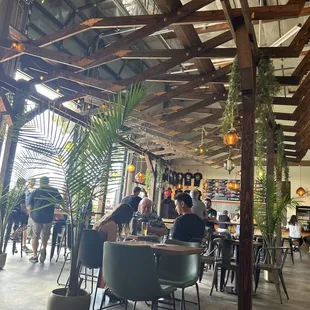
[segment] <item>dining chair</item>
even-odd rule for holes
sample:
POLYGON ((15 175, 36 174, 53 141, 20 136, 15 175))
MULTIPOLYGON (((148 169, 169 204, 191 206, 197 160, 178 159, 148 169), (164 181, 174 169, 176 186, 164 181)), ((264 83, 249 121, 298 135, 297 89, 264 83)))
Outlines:
MULTIPOLYGON (((173 309, 175 310, 174 293, 177 288, 172 285, 162 285, 159 280, 156 267, 154 256, 152 249, 148 246, 128 245, 128 244, 105 242, 104 244, 103 261, 103 274, 104 280, 110 290, 118 296, 128 301, 128 300, 136 302, 143 301, 152 301, 152 310, 158 310, 158 299, 172 295, 173 301, 173 309)), ((125 309, 127 309, 127 301, 125 304, 125 309)))
MULTIPOLYGON (((199 277, 200 261, 200 254, 191 254, 193 255, 171 256, 162 256, 159 258, 158 271, 160 282, 165 285, 171 285, 181 289, 182 291, 181 306, 181 310, 185 308, 185 289, 194 285, 196 288, 198 309, 200 309, 200 300, 198 282, 199 277)), ((176 240, 172 240, 168 239, 165 243, 170 244, 186 246, 193 247, 200 247, 200 243, 194 242, 184 242, 176 240)))
POLYGON ((233 252, 233 241, 232 239, 222 238, 217 238, 213 241, 218 244, 220 256, 218 260, 215 263, 215 265, 212 284, 211 287, 210 296, 212 295, 214 287, 218 290, 218 272, 220 268, 221 270, 220 289, 222 291, 227 281, 225 281, 226 270, 230 270, 236 273, 236 280, 238 284, 238 266, 239 265, 234 262, 232 262, 233 252))
POLYGON ((202 281, 203 275, 205 269, 208 270, 212 265, 214 269, 215 262, 218 260, 218 245, 211 240, 210 239, 209 243, 203 252, 200 257, 200 263, 199 282, 201 282, 202 281), (208 245, 212 242, 213 244, 213 246, 212 247, 208 245))
POLYGON ((254 267, 255 275, 255 293, 259 283, 260 276, 260 272, 256 272, 262 270, 270 272, 273 274, 273 279, 277 292, 279 294, 281 305, 282 303, 282 298, 280 288, 280 281, 286 296, 288 300, 289 298, 288 294, 284 280, 283 273, 283 268, 287 255, 289 249, 285 247, 262 247, 259 251, 254 267), (280 258, 280 261, 276 261, 276 258, 279 254, 280 258), (274 257, 275 259, 271 259, 274 257))

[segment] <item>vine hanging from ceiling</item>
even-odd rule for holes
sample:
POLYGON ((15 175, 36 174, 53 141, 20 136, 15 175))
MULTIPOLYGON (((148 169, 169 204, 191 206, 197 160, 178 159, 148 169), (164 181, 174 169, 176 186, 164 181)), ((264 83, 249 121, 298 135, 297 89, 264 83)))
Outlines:
MULTIPOLYGON (((263 161, 266 153, 265 150, 268 131, 268 121, 271 114, 272 116, 272 105, 273 97, 276 96, 280 89, 280 84, 276 81, 274 73, 275 70, 271 58, 261 55, 257 66, 256 89, 256 104, 255 117, 256 121, 255 146, 255 151, 258 169, 262 169, 263 165, 263 161)), ((238 105, 241 101, 241 92, 239 68, 237 55, 233 61, 231 73, 229 79, 229 91, 224 113, 222 120, 222 131, 225 135, 230 129, 234 127, 235 120, 238 115, 238 105)))

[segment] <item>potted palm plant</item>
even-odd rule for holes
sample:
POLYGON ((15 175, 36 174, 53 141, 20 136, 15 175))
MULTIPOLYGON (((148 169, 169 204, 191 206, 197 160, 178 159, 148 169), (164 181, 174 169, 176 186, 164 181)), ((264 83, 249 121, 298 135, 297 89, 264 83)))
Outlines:
MULTIPOLYGON (((85 220, 85 211, 95 198, 106 192, 108 182, 118 184, 122 178, 115 177, 113 170, 116 164, 122 161, 120 141, 126 139, 124 122, 144 95, 144 88, 138 85, 132 87, 124 94, 119 93, 111 103, 109 108, 90 117, 86 126, 72 125, 72 120, 64 120, 49 110, 24 126, 18 133, 19 142, 25 150, 16 158, 18 165, 28 170, 38 171, 42 176, 43 171, 49 170, 50 183, 63 193, 64 202, 60 207, 69 217, 71 224, 71 262, 68 287, 55 289, 51 294, 48 303, 48 310, 75 309, 88 310, 90 305, 90 295, 80 287, 78 255, 80 242, 85 220)), ((50 203, 57 203, 51 199, 50 203)))
MULTIPOLYGON (((281 227, 284 217, 288 208, 296 207, 299 203, 298 199, 290 197, 289 193, 285 194, 281 199, 277 193, 277 186, 275 178, 272 176, 265 176, 257 179, 257 189, 255 193, 256 202, 254 206, 254 219, 256 223, 258 228, 261 232, 266 247, 276 247, 276 240, 275 236, 277 227, 281 227)), ((271 264, 274 264, 276 261, 276 251, 269 259, 271 264)), ((269 273, 264 277, 268 281, 272 281, 272 277, 269 273)))
POLYGON ((4 268, 6 262, 7 252, 6 254, 7 238, 7 229, 9 217, 12 212, 13 208, 19 204, 21 198, 25 192, 25 179, 19 179, 16 185, 11 189, 4 190, 2 195, 0 198, 0 270, 4 268))

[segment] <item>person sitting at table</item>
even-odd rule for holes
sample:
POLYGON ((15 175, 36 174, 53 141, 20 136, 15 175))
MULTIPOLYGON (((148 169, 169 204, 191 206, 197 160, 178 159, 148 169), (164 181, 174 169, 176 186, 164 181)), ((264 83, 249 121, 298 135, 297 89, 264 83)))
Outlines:
POLYGON ((234 217, 233 216, 232 223, 236 224, 235 227, 235 232, 234 236, 237 240, 239 238, 240 232, 240 210, 238 209, 235 211, 237 212, 235 216, 234 217))
POLYGON ((103 242, 107 241, 116 242, 118 233, 120 235, 124 227, 129 230, 129 224, 132 218, 134 212, 132 208, 128 203, 122 203, 117 206, 109 213, 105 215, 98 221, 94 225, 93 229, 97 230, 100 234, 101 238, 103 242))
POLYGON ((197 215, 192 212, 192 208, 193 204, 192 199, 189 194, 183 193, 177 195, 175 199, 176 209, 180 216, 175 220, 174 225, 172 231, 172 238, 178 240, 186 242, 195 241, 200 241, 204 238, 205 232, 205 222, 197 215))
POLYGON ((167 234, 167 229, 163 221, 152 209, 153 202, 148 198, 143 198, 139 204, 138 208, 139 212, 138 210, 134 215, 138 222, 137 229, 138 234, 141 234, 141 230, 142 222, 146 222, 148 223, 148 227, 147 229, 148 233, 154 234, 160 236, 168 235, 167 234))
POLYGON ((219 216, 219 221, 218 232, 221 233, 230 233, 229 229, 228 228, 228 224, 225 223, 230 222, 230 219, 228 215, 228 211, 226 210, 224 210, 222 215, 219 216))
MULTIPOLYGON (((109 213, 105 214, 101 219, 94 224, 93 229, 98 231, 103 242, 108 241, 113 242, 117 242, 117 235, 120 236, 123 229, 124 228, 129 231, 129 224, 132 218, 134 212, 132 208, 128 203, 122 203, 117 206, 109 213)), ((98 284, 98 287, 103 289, 105 288, 104 296, 108 296, 111 301, 117 301, 122 300, 117 296, 108 288, 107 288, 102 276, 98 284)))
POLYGON ((298 239, 299 244, 299 248, 303 243, 303 239, 301 235, 301 225, 299 221, 298 222, 297 217, 296 215, 292 215, 289 222, 288 223, 287 227, 289 230, 289 237, 293 239, 298 239))
POLYGON ((204 202, 206 207, 206 211, 208 219, 207 218, 206 226, 211 234, 212 233, 215 231, 214 221, 215 223, 217 216, 217 212, 216 210, 212 208, 212 203, 211 199, 207 197, 204 202))

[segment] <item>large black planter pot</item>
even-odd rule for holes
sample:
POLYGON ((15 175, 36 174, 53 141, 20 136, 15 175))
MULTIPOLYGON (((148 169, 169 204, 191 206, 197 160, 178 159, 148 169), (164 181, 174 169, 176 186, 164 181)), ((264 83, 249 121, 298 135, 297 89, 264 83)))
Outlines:
POLYGON ((49 297, 48 301, 47 310, 89 310, 91 301, 91 297, 89 293, 86 291, 81 289, 80 291, 80 295, 79 296, 71 297, 66 296, 66 293, 67 289, 63 288, 59 288, 54 290, 53 290, 49 297))

